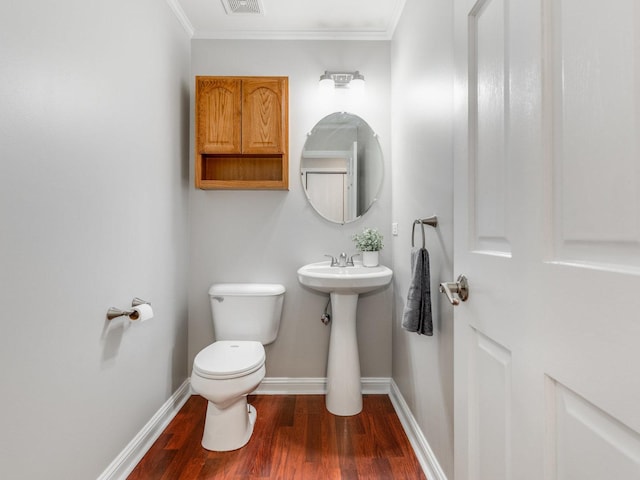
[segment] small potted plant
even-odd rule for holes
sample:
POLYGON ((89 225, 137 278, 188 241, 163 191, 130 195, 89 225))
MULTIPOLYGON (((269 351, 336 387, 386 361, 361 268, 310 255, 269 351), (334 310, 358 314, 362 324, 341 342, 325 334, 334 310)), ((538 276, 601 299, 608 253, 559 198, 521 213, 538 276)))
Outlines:
POLYGON ((362 252, 362 257, 363 265, 367 267, 376 267, 379 263, 379 252, 383 247, 383 236, 375 229, 366 227, 361 233, 354 234, 352 238, 358 251, 362 252))

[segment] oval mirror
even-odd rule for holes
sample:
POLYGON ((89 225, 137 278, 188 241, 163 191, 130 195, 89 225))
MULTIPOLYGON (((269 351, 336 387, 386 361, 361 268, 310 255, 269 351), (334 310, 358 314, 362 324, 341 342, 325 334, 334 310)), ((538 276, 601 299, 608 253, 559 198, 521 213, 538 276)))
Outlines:
POLYGON ((356 115, 342 112, 337 112, 329 115, 319 121, 309 134, 303 149, 301 161, 301 177, 305 193, 311 205, 321 216, 330 221, 343 224, 356 220, 368 210, 377 198, 383 181, 383 156, 377 137, 368 124, 361 118, 356 115))

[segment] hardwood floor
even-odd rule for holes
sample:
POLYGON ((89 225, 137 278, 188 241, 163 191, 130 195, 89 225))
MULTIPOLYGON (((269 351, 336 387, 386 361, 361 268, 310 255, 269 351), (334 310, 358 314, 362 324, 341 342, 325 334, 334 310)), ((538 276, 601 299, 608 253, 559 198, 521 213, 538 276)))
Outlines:
POLYGON ((194 395, 187 402, 127 479, 132 480, 251 479, 311 480, 316 479, 426 479, 387 395, 363 395, 364 409, 359 415, 348 417, 334 416, 326 410, 323 395, 270 395, 250 396, 249 401, 258 412, 254 433, 248 444, 239 450, 228 452, 209 452, 200 446, 207 402, 202 397, 194 395))

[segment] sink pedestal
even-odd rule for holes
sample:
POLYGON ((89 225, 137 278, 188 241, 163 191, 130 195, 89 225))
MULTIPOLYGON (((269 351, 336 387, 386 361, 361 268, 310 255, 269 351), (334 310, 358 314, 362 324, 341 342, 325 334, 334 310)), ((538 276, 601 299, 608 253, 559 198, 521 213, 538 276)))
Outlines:
POLYGON ((328 357, 326 407, 331 413, 341 416, 349 416, 359 414, 362 409, 362 402, 360 368, 356 329, 356 316, 358 297, 358 293, 350 293, 346 294, 331 292, 332 317, 328 357))
POLYGON ((300 283, 307 287, 321 292, 330 293, 333 316, 331 327, 328 357, 326 407, 331 413, 341 416, 357 415, 362 409, 360 366, 356 330, 356 313, 359 294, 373 291, 386 286, 391 282, 393 271, 382 265, 375 267, 365 267, 358 262, 351 266, 338 267, 332 266, 330 261, 309 264, 299 268, 297 272, 300 283))

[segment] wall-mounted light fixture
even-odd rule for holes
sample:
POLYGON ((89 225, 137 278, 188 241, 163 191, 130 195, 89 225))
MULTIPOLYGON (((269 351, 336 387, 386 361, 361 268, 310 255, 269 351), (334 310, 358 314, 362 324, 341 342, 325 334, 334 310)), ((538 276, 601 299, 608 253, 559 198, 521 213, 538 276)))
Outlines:
POLYGON ((351 72, 325 71, 323 75, 320 76, 320 89, 345 88, 360 89, 364 87, 365 82, 364 77, 359 71, 351 72))

